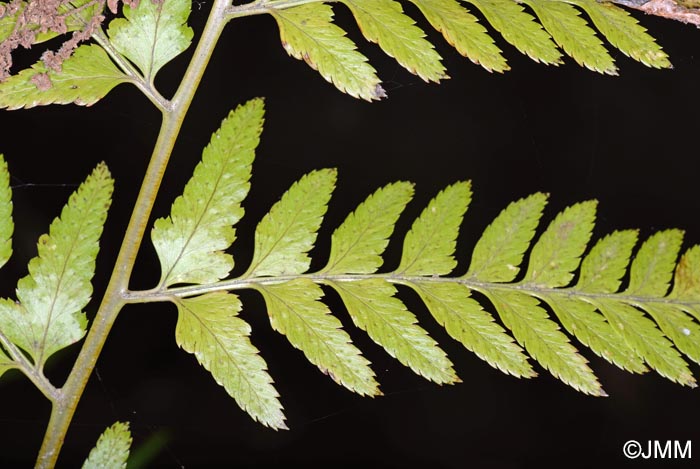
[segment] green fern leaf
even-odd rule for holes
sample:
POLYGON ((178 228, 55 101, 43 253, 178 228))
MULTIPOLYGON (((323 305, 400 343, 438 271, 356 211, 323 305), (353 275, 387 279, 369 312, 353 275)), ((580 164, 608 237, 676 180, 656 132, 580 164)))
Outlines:
POLYGON ((672 305, 666 304, 661 307, 664 311, 656 312, 657 304, 650 311, 657 323, 662 329, 673 341, 677 348, 697 363, 700 344, 698 344, 698 338, 700 334, 697 323, 682 313, 688 313, 700 322, 700 308, 697 303, 700 298, 700 246, 693 246, 684 253, 677 265, 674 276, 673 289, 668 296, 668 300, 677 302, 672 305))
POLYGON ((22 108, 29 108, 40 105, 73 103, 88 106, 93 104, 103 97, 119 84, 131 81, 129 77, 118 70, 102 48, 96 45, 80 45, 72 56, 62 63, 62 72, 48 71, 41 61, 0 83, 0 108, 6 108, 12 110, 22 108), (45 83, 48 89, 41 89, 32 81, 34 77, 45 73, 50 82, 45 83))
POLYGON ((99 438, 95 447, 91 450, 87 459, 83 464, 82 469, 126 469, 129 454, 132 441, 128 423, 117 422, 110 427, 107 428, 99 438))
POLYGON ((700 344, 697 339, 700 335, 700 326, 689 316, 682 311, 684 310, 676 305, 659 303, 644 304, 644 309, 649 313, 665 335, 672 340, 677 349, 683 353, 696 363, 700 363, 700 344))
MULTIPOLYGON (((669 298, 674 299, 693 301, 700 300, 700 246, 693 246, 682 255, 675 272, 672 292, 669 294, 669 298)), ((688 307, 687 311, 693 314, 700 322, 700 315, 697 310, 688 307)))
POLYGON ((617 70, 614 61, 591 28, 587 24, 574 7, 558 0, 523 0, 524 3, 532 8, 546 30, 550 33, 557 44, 579 64, 597 72, 613 75, 617 75, 617 70))
POLYGON ((398 182, 386 186, 378 190, 357 207, 333 233, 330 256, 327 265, 321 272, 329 274, 348 273, 374 273, 383 263, 382 255, 388 243, 388 239, 392 233, 395 223, 411 198, 413 193, 413 187, 410 183, 398 182))
POLYGON ((634 247, 637 241, 637 232, 633 230, 615 232, 599 240, 582 262, 580 276, 576 289, 584 292, 613 293, 618 291, 621 281, 627 270, 634 247))
POLYGON ((572 297, 575 293, 570 290, 565 290, 560 293, 541 293, 537 295, 550 306, 566 330, 573 335, 584 345, 588 347, 599 356, 624 370, 636 373, 644 373, 648 371, 643 361, 625 342, 620 340, 620 336, 597 310, 595 306, 579 298, 572 297))
POLYGON ((430 42, 426 40, 424 32, 416 26, 412 19, 404 14, 401 4, 392 0, 341 0, 352 12, 365 38, 371 42, 379 44, 383 51, 395 59, 405 68, 412 73, 417 75, 427 82, 437 82, 448 77, 445 72, 445 68, 441 62, 441 58, 430 42))
POLYGON ((558 215, 542 235, 534 246, 530 255, 528 271, 523 282, 551 287, 562 287, 568 285, 573 276, 573 272, 578 268, 581 256, 585 250, 594 226, 596 202, 590 201, 571 206, 558 215))
POLYGON ((282 44, 289 55, 304 61, 321 74, 323 78, 332 83, 342 92, 370 101, 380 99, 386 96, 374 68, 367 63, 367 58, 358 52, 354 43, 346 37, 344 31, 332 23, 333 12, 330 6, 320 3, 310 3, 293 8, 271 11, 279 26, 282 44))
POLYGON ((248 193, 251 168, 262 127, 264 110, 262 100, 252 100, 229 114, 204 150, 202 159, 186 187, 182 196, 177 198, 173 204, 170 217, 157 220, 152 231, 152 239, 160 260, 162 273, 160 284, 168 286, 177 283, 212 283, 227 276, 234 266, 232 257, 222 251, 230 246, 236 238, 234 226, 244 214, 241 203, 248 193))
POLYGON ((451 336, 492 366, 514 376, 527 378, 536 376, 523 351, 504 330, 501 326, 494 322, 494 318, 482 308, 480 304, 470 297, 470 290, 461 284, 421 282, 408 283, 421 297, 437 322, 444 327, 451 336))
POLYGON ((447 42, 454 47, 460 54, 489 71, 503 72, 510 69, 505 59, 485 28, 478 23, 477 19, 464 8, 462 8, 456 0, 411 0, 421 11, 430 24, 437 30, 442 33, 447 42))
POLYGON ((139 67, 145 78, 152 84, 157 73, 163 66, 188 48, 193 37, 193 30, 186 25, 191 9, 191 0, 168 0, 166 1, 147 1, 139 2, 138 7, 134 9, 127 5, 123 5, 123 13, 125 18, 114 19, 109 25, 108 34, 113 45, 122 54, 139 67))
POLYGON ((626 55, 648 66, 658 68, 670 68, 671 64, 666 55, 651 36, 647 34, 645 29, 639 25, 637 21, 624 10, 610 3, 591 0, 572 0, 573 4, 583 8, 598 29, 608 41, 626 55))
POLYGON ((402 258, 397 272, 403 275, 443 275, 448 274, 456 267, 457 263, 453 256, 456 245, 456 240, 462 220, 471 199, 471 190, 469 182, 462 182, 450 186, 442 191, 433 199, 415 222, 405 238, 402 258))
MULTIPOLYGON (((10 359, 2 349, 0 349, 0 377, 2 377, 5 372, 13 369, 18 368, 17 364, 14 360, 10 359)), ((0 303, 5 300, 0 299, 0 303)))
POLYGON ((663 376, 675 382, 693 387, 695 387, 695 380, 688 368, 687 364, 651 320, 635 307, 615 300, 608 300, 604 301, 593 301, 616 331, 624 338, 628 345, 654 369, 663 376))
POLYGON ((176 330, 176 342, 186 351, 195 355, 199 363, 212 374, 217 383, 224 387, 242 409, 249 413, 255 420, 275 429, 286 429, 282 407, 278 399, 278 394, 268 373, 266 364, 250 341, 250 326, 237 316, 241 308, 241 303, 237 296, 226 293, 212 293, 192 298, 175 300, 179 312, 176 330))
POLYGON ((10 186, 10 178, 6 162, 3 155, 0 153, 0 267, 4 266, 11 256, 12 252, 12 237, 14 226, 12 216, 12 192, 10 186))
POLYGON ((38 256, 29 262, 29 275, 18 281, 17 292, 19 304, 7 300, 0 303, 0 330, 32 357, 37 368, 41 368, 53 353, 81 339, 84 335, 87 321, 81 310, 88 302, 92 293, 91 279, 94 273, 96 256, 99 249, 99 240, 110 203, 113 186, 113 182, 105 165, 101 163, 71 197, 60 215, 51 225, 49 234, 41 236, 38 243, 38 256))
POLYGON ((547 196, 541 193, 537 193, 528 197, 512 203, 487 227, 474 249, 470 266, 465 277, 492 282, 510 282, 516 277, 519 271, 519 266, 533 236, 546 204, 547 196))
POLYGON ((396 290, 394 286, 381 279, 370 279, 353 282, 333 282, 329 283, 341 296, 355 325, 368 333, 371 338, 391 355, 420 375, 439 384, 448 384, 460 381, 455 372, 450 361, 434 340, 430 338, 426 331, 416 324, 416 318, 399 299, 395 298, 396 290))
POLYGON ((502 35, 504 39, 533 60, 547 64, 556 65, 561 63, 561 54, 547 32, 543 30, 541 25, 535 21, 531 15, 525 12, 520 4, 510 0, 467 0, 479 9, 491 25, 502 35))
POLYGON ((601 396, 605 394, 593 373, 587 365, 587 361, 579 354, 556 324, 547 317, 547 313, 539 306, 536 299, 518 291, 493 288, 482 291, 494 305, 506 327, 512 331, 516 339, 531 355, 536 360, 556 377, 565 383, 582 392, 596 396, 601 396))
POLYGON ((309 268, 310 260, 307 253, 313 246, 336 180, 336 171, 329 169, 310 172, 292 186, 261 221, 256 229, 254 255, 248 273, 244 276, 268 276, 301 274, 309 268))
POLYGON ((323 294, 321 288, 310 280, 301 278, 292 281, 273 285, 261 285, 257 286, 266 301, 271 324, 275 330, 285 335, 293 346, 302 351, 310 362, 315 365, 325 374, 329 375, 334 381, 359 394, 373 396, 381 394, 368 361, 362 356, 360 351, 352 344, 349 336, 342 330, 340 321, 330 314, 326 306, 319 301, 323 294))
POLYGON ((675 265, 675 261, 678 255, 684 234, 679 230, 666 230, 655 234, 642 244, 631 266, 629 285, 625 293, 636 296, 661 297, 667 294, 675 265))

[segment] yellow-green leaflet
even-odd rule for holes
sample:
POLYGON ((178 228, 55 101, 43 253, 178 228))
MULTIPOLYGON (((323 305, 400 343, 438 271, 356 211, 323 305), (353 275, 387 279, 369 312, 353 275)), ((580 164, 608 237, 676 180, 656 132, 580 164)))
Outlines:
POLYGON ((433 27, 442 33, 446 41, 451 45, 462 55, 489 71, 503 72, 510 69, 500 50, 495 44, 485 28, 478 22, 476 17, 469 13, 466 8, 461 7, 457 0, 411 0, 420 10, 433 27))
POLYGON ((682 243, 683 232, 679 230, 666 230, 654 234, 642 244, 633 261, 630 270, 630 280, 629 285, 625 293, 637 296, 659 297, 667 294, 678 254, 682 243))
POLYGON ((648 370, 641 358, 621 340, 618 334, 598 311, 594 305, 580 298, 573 297, 568 290, 560 292, 538 293, 538 296, 550 306, 565 329, 574 336, 584 345, 588 347, 599 356, 625 370, 636 373, 644 373, 648 370))
POLYGON ((478 8, 491 25, 502 35, 504 39, 515 47, 521 52, 537 62, 554 65, 561 63, 561 54, 549 35, 531 15, 525 12, 522 5, 511 0, 469 0, 469 2, 478 8))
POLYGON ((5 265, 9 259, 12 253, 12 238, 14 227, 12 216, 13 203, 12 202, 12 192, 10 186, 10 178, 6 162, 3 155, 0 153, 0 267, 5 265))
POLYGON ((235 241, 235 231, 233 227, 243 216, 244 211, 241 205, 249 190, 252 164, 262 128, 264 111, 262 99, 255 99, 233 110, 213 135, 182 195, 173 202, 170 216, 156 220, 152 233, 152 239, 161 263, 161 285, 167 286, 178 283, 210 283, 226 277, 234 266, 233 257, 223 252, 235 241))
MULTIPOLYGON (((6 162, 3 155, 0 153, 0 267, 4 266, 9 259, 12 253, 12 235, 14 230, 14 226, 12 216, 12 192, 10 186, 10 178, 6 162)), ((5 352, 0 347, 0 377, 8 370, 16 368, 17 364, 7 356, 5 352)), ((6 334, 6 332, 0 323, 0 334, 6 334)))
POLYGON ((493 304, 506 327, 512 331, 515 338, 528 352, 535 359, 553 375, 565 383, 586 394, 601 396, 605 394, 597 379, 587 364, 587 360, 579 354, 559 328, 556 323, 550 320, 545 310, 539 307, 536 299, 524 293, 497 288, 482 291, 493 304))
POLYGON ((625 341, 629 347, 642 357, 649 366, 665 377, 675 382, 689 386, 696 387, 695 381, 689 369, 687 364, 673 347, 671 343, 656 326, 653 321, 644 315, 642 311, 619 300, 594 301, 594 303, 612 326, 625 341))
POLYGON ((366 331, 372 339, 403 364, 410 367, 413 371, 429 380, 442 384, 459 382, 458 378, 449 359, 425 330, 416 324, 416 318, 395 295, 396 291, 394 286, 382 279, 370 279, 353 282, 334 282, 330 285, 337 290, 347 307, 348 311, 356 326, 366 331))
POLYGON ((88 106, 93 104, 103 97, 116 86, 122 83, 132 81, 128 76, 119 71, 102 48, 96 45, 80 45, 72 56, 62 63, 62 72, 48 71, 41 61, 0 83, 0 108, 17 109, 52 104, 66 104, 71 103, 88 106), (51 85, 46 89, 41 89, 32 81, 36 75, 47 73, 51 85))
POLYGON ((492 366, 513 376, 529 378, 537 375, 530 365, 524 352, 495 320, 492 315, 484 310, 481 305, 470 296, 470 291, 465 285, 445 283, 434 283, 426 281, 409 284, 421 297, 437 322, 444 327, 451 336, 492 366))
POLYGON ((670 68, 671 64, 667 56, 646 31, 628 12, 608 2, 599 2, 595 0, 572 0, 573 4, 583 8, 594 24, 610 43, 626 55, 648 66, 658 68, 670 68))
POLYGON ((379 45, 386 54, 394 58, 405 68, 412 73, 420 76, 423 80, 437 82, 447 77, 439 55, 434 49, 432 44, 425 39, 425 33, 417 27, 412 19, 404 14, 401 4, 393 0, 341 0, 352 12, 362 32, 366 39, 379 45))
POLYGON ((139 67, 145 79, 152 84, 158 71, 167 63, 189 47, 193 36, 193 30, 186 24, 190 13, 192 1, 188 0, 167 0, 158 2, 148 1, 139 2, 138 8, 134 9, 127 5, 123 5, 123 13, 126 18, 118 18, 109 23, 108 34, 112 43, 117 50, 139 67))
POLYGON ((464 214, 471 200, 471 190, 469 182, 461 182, 448 187, 439 193, 429 204, 415 221, 405 238, 401 262, 396 271, 404 275, 448 275, 458 264, 453 255, 456 248, 456 241, 464 214))
POLYGON ((340 321, 332 315, 326 306, 319 301, 323 295, 321 288, 310 280, 302 278, 288 282, 258 287, 266 302, 272 328, 285 335, 294 347, 303 351, 308 360, 337 383, 361 395, 381 395, 368 361, 362 356, 360 351, 353 345, 347 333, 342 330, 340 321))
MULTIPOLYGON (((673 284, 673 289, 668 298, 684 300, 700 300, 700 246, 696 245, 687 250, 682 256, 676 267, 673 284)), ((691 312, 700 322, 700 312, 691 308, 685 307, 687 312, 691 312)))
POLYGON ((538 193, 512 203, 486 228, 474 249, 469 270, 465 277, 494 282, 508 282, 513 280, 519 272, 519 266, 534 234, 542 214, 547 198, 544 194, 538 193))
POLYGON ((659 326, 661 330, 674 344, 677 349, 696 363, 700 363, 700 345, 696 339, 700 334, 700 327, 679 305, 650 302, 642 305, 659 326))
POLYGON ((336 171, 329 169, 310 172, 292 185, 279 201, 271 209, 258 225, 255 234, 255 251, 247 276, 265 276, 301 274, 308 269, 310 262, 308 254, 314 243, 336 181, 336 171))
POLYGON ((4 351, 0 350, 0 378, 7 371, 18 367, 18 364, 13 360, 8 357, 4 351))
POLYGON ((579 16, 579 12, 572 5, 556 0, 523 0, 525 4, 532 8, 544 27, 558 45, 579 64, 597 72, 613 75, 617 75, 617 70, 612 59, 592 29, 588 27, 586 21, 579 16))
POLYGON ((99 240, 111 200, 113 182, 105 165, 101 163, 71 196, 60 217, 54 220, 48 233, 41 236, 38 243, 38 255, 29 262, 29 275, 19 280, 16 291, 19 302, 4 299, 0 300, 0 331, 30 355, 37 367, 41 368, 53 353, 81 339, 85 333, 87 321, 82 310, 89 302, 92 292, 91 280, 94 273, 96 256, 99 250, 99 240))
POLYGON ((314 69, 319 71, 322 77, 336 86, 339 90, 352 96, 370 101, 385 98, 385 93, 381 86, 375 70, 368 62, 367 58, 356 50, 355 44, 345 36, 345 31, 332 23, 333 12, 330 6, 320 3, 310 3, 298 7, 281 10, 272 10, 271 13, 278 23, 282 44, 289 55, 304 61, 314 69))
POLYGON ((581 256, 585 250, 594 226, 596 202, 588 201, 568 207, 553 220, 534 246, 529 258, 528 269, 523 282, 528 284, 543 285, 550 287, 563 287, 568 285, 573 277, 573 272, 578 268, 581 256))
POLYGON ((332 234, 331 252, 327 266, 321 271, 328 274, 339 273, 374 273, 383 263, 382 255, 387 245, 397 220, 414 193, 412 184, 405 182, 397 182, 379 189, 358 206, 332 234))
POLYGON ((249 325, 237 316, 242 307, 238 297, 232 294, 218 292, 191 298, 174 300, 178 310, 178 320, 175 334, 178 345, 188 352, 194 354, 200 364, 211 373, 216 382, 224 388, 251 417, 267 426, 277 429, 286 429, 281 405, 271 377, 267 372, 267 365, 249 339, 251 329, 249 325))
POLYGON ((615 231, 598 241, 582 262, 577 289, 583 291, 606 293, 612 293, 618 291, 621 281, 627 270, 634 247, 637 241, 637 232, 633 230, 615 231))
POLYGON ((132 440, 128 423, 117 422, 105 430, 98 440, 95 447, 91 450, 87 459, 83 464, 82 469, 126 469, 132 440))

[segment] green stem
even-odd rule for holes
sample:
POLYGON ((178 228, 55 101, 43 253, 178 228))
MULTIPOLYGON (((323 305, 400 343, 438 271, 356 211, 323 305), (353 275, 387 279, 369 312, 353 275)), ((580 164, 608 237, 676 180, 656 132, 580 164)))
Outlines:
POLYGON ((131 77, 133 84, 162 112, 172 111, 171 105, 139 72, 131 63, 118 52, 109 40, 105 33, 99 28, 92 36, 95 40, 108 54, 112 59, 120 68, 123 72, 131 77))
POLYGON ((10 357, 16 364, 18 369, 23 372, 42 393, 48 399, 53 402, 58 399, 60 394, 58 389, 53 386, 44 375, 41 369, 32 364, 13 342, 2 333, 0 331, 0 343, 10 357))
POLYGON ((138 196, 104 297, 78 357, 57 399, 53 401, 52 413, 36 463, 36 468, 51 468, 55 465, 66 434, 78 403, 113 324, 125 302, 125 296, 135 261, 166 166, 188 109, 216 44, 227 21, 225 12, 231 0, 215 0, 206 25, 184 77, 168 109, 163 109, 163 120, 160 132, 138 196))
POLYGON ((564 288, 556 288, 527 283, 499 283, 482 281, 467 277, 451 277, 408 275, 392 272, 372 274, 332 274, 316 273, 270 277, 242 277, 235 279, 225 280, 209 284, 138 291, 128 291, 124 297, 125 302, 130 303, 161 302, 170 301, 174 298, 184 298, 217 292, 256 288, 257 286, 272 285, 304 278, 317 283, 327 284, 333 282, 350 282, 373 279, 380 279, 391 283, 409 286, 421 283, 437 283, 460 284, 473 291, 485 292, 498 289, 520 291, 533 296, 562 295, 591 300, 610 299, 633 304, 668 304, 695 309, 700 307, 700 301, 694 299, 673 297, 652 297, 626 294, 625 292, 611 293, 578 290, 574 287, 564 288))

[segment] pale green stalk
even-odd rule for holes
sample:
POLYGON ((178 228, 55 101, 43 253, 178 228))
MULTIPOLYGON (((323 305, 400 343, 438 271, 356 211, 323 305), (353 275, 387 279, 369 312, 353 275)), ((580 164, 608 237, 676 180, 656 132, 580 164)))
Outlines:
POLYGON ((51 468, 55 465, 67 431, 81 396, 112 326, 125 302, 125 296, 134 264, 164 172, 187 111, 220 35, 228 19, 225 14, 231 0, 215 0, 206 25, 184 77, 173 99, 169 108, 162 108, 163 120, 160 132, 125 234, 105 295, 78 357, 65 384, 58 392, 58 397, 53 401, 52 412, 43 443, 36 462, 36 468, 51 468))

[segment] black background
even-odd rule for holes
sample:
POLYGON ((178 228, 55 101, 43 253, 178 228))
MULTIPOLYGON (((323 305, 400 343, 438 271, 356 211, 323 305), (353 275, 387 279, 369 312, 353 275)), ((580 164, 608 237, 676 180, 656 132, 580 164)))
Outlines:
MULTIPOLYGON (((614 229, 639 227, 642 239, 659 229, 678 227, 686 230, 687 246, 700 240, 697 151, 700 62, 696 59, 700 34, 694 27, 637 15, 670 55, 674 70, 650 70, 614 51, 621 77, 599 76, 568 61, 560 68, 534 64, 500 41, 513 70, 503 75, 489 74, 458 55, 432 30, 429 35, 445 59, 451 79, 439 85, 423 83, 362 40, 344 8, 336 7, 338 20, 362 46, 383 79, 390 99, 369 105, 341 94, 305 65, 285 55, 273 20, 267 16, 234 21, 223 35, 181 135, 153 215, 164 216, 190 174, 211 133, 231 108, 254 96, 266 96, 266 125, 254 169, 253 183, 235 245, 236 273, 243 272, 251 256, 252 234, 258 220, 292 182, 313 168, 338 167, 339 183, 314 253, 314 268, 324 264, 330 234, 352 208, 380 185, 399 179, 416 182, 416 196, 396 228, 402 234, 429 199, 443 187, 458 180, 472 179, 475 194, 459 240, 459 272, 465 271, 471 248, 486 225, 508 202, 538 190, 552 193, 547 218, 571 203, 594 198, 600 201, 595 239, 614 229)), ((175 309, 167 304, 127 307, 115 325, 75 417, 58 466, 77 468, 103 429, 117 420, 130 421, 136 448, 154 435, 166 442, 153 467, 327 467, 445 468, 614 467, 694 467, 694 461, 627 461, 621 453, 625 440, 690 440, 700 452, 698 392, 666 381, 656 374, 631 376, 584 350, 610 398, 587 398, 557 381, 540 368, 537 380, 518 380, 494 370, 447 336, 410 291, 400 295, 450 356, 463 383, 448 387, 431 384, 404 368, 350 324, 334 293, 327 291, 327 300, 372 364, 385 396, 361 399, 333 383, 269 327, 261 298, 245 292, 243 318, 253 325, 253 341, 268 363, 292 430, 277 433, 254 423, 174 341, 175 309)), ((0 145, 13 175, 16 218, 15 256, 2 273, 1 293, 9 297, 35 251, 35 242, 76 186, 100 160, 106 161, 116 177, 116 197, 107 223, 89 315, 94 315, 159 127, 159 115, 135 88, 123 85, 90 109, 69 106, 0 113, 0 145)), ((49 412, 48 401, 15 371, 0 381, 1 467, 29 467, 39 447, 49 412)), ((160 272, 149 240, 144 243, 131 287, 153 287, 160 272)), ((158 83, 164 95, 171 97, 192 50, 162 70, 158 83)), ((48 375, 60 385, 79 349, 73 346, 50 361, 48 375)), ((191 24, 200 31, 210 3, 195 3, 191 24)), ((400 237, 390 244, 385 269, 396 267, 400 237)))

